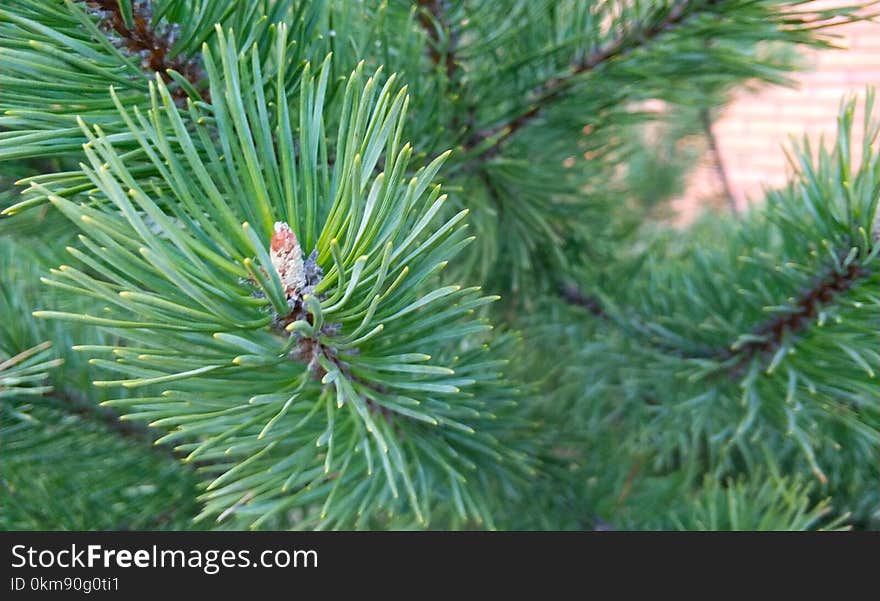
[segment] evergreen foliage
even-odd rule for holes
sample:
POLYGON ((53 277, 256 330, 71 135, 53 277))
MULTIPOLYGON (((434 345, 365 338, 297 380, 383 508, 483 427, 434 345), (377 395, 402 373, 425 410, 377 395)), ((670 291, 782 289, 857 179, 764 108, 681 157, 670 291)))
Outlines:
POLYGON ((643 149, 644 100, 663 99, 678 116, 705 115, 744 81, 784 84, 797 45, 830 46, 834 25, 866 16, 861 6, 819 10, 796 0, 515 1, 123 0, 11 0, 0 6, 0 159, 4 175, 0 229, 0 377, 3 528, 553 528, 803 529, 876 526, 880 517, 879 296, 877 213, 880 173, 873 93, 866 94, 863 123, 855 124, 856 99, 843 102, 834 146, 794 148, 792 182, 745 215, 712 215, 681 232, 654 218, 677 181, 675 161, 656 163, 643 149), (855 127, 865 132, 860 149, 851 143, 855 127))

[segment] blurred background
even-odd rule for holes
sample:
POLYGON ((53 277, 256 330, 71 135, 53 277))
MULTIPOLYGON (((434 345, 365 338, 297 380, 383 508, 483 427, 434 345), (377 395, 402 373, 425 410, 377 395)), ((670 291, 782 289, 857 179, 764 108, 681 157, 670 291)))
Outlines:
MULTIPOLYGON (((791 136, 798 138, 806 134, 815 143, 823 136, 828 140, 835 133, 838 110, 842 98, 848 94, 862 94, 869 85, 880 86, 880 23, 868 21, 837 26, 833 31, 838 37, 836 49, 802 49, 792 58, 802 69, 791 74, 791 86, 752 86, 734 89, 730 94, 726 106, 711 118, 710 129, 702 139, 691 136, 678 141, 679 151, 699 154, 698 163, 687 175, 671 201, 675 221, 690 223, 705 207, 733 204, 740 210, 763 197, 763 187, 779 187, 786 183, 791 172, 784 149, 789 148, 791 136)), ((853 5, 851 0, 823 0, 809 5, 830 7, 853 5)), ((653 106, 653 110, 662 110, 662 106, 653 106)), ((855 139, 855 147, 862 142, 855 139)))

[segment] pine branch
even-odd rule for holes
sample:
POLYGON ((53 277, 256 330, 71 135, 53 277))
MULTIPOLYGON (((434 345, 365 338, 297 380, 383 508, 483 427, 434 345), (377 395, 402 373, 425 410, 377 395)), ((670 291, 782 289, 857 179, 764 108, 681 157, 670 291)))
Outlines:
MULTIPOLYGON (((98 11, 101 19, 100 26, 104 31, 117 33, 128 51, 141 57, 141 64, 143 68, 160 74, 166 83, 171 83, 171 78, 166 71, 170 69, 179 73, 189 81, 206 102, 210 102, 209 91, 199 84, 204 80, 204 73, 197 57, 172 56, 171 50, 174 43, 175 30, 173 26, 161 31, 151 28, 151 3, 132 2, 132 27, 127 26, 118 0, 87 0, 87 5, 98 11)), ((173 94, 177 101, 185 98, 187 94, 183 88, 175 87, 173 94)))
MULTIPOLYGON (((242 53, 234 38, 220 32, 204 59, 208 72, 228 74, 213 80, 213 106, 193 105, 193 132, 181 127, 172 111, 150 111, 155 128, 138 136, 139 144, 166 176, 160 188, 143 189, 114 141, 87 127, 84 171, 110 203, 87 208, 50 192, 50 199, 66 216, 83 223, 90 218, 114 223, 107 240, 97 228, 84 233, 93 270, 89 276, 75 269, 53 271, 52 285, 84 291, 92 289, 114 306, 101 315, 38 310, 35 315, 112 325, 124 344, 111 348, 112 360, 94 358, 93 364, 118 372, 124 379, 95 382, 99 386, 162 386, 158 396, 115 399, 105 404, 166 429, 165 441, 194 459, 212 462, 203 516, 240 516, 254 527, 273 524, 294 506, 308 508, 320 501, 327 512, 308 517, 316 524, 348 525, 384 510, 409 513, 423 524, 438 491, 456 490, 466 499, 479 494, 489 466, 505 465, 498 478, 509 481, 533 470, 531 455, 507 443, 508 424, 518 410, 499 375, 504 363, 487 355, 492 347, 481 342, 491 326, 473 310, 497 300, 474 287, 442 286, 436 275, 469 242, 462 210, 435 224, 446 198, 432 181, 446 156, 407 176, 412 147, 401 141, 407 90, 394 90, 394 77, 374 96, 375 75, 364 82, 362 63, 349 78, 341 105, 328 102, 329 57, 314 74, 308 64, 298 75, 301 106, 315 106, 307 118, 312 136, 302 136, 296 159, 290 133, 272 147, 272 131, 290 132, 302 117, 289 114, 284 62, 275 80, 274 102, 267 115, 254 103, 235 102, 258 79, 258 47, 242 53), (120 281, 108 268, 127 252, 115 241, 141 237, 145 249, 130 280, 120 281), (200 116, 209 110, 233 116, 218 125, 216 145, 202 156, 181 152, 214 131, 200 116), (322 149, 324 128, 338 106, 345 106, 332 167, 322 149), (383 148, 394 149, 385 154, 386 174, 371 175, 383 148), (141 213, 161 224, 161 233, 142 226, 141 213), (174 129, 176 144, 164 144, 158 132, 174 129), (362 511, 346 498, 375 499, 362 511), (118 208, 136 205, 129 221, 118 208), (156 268, 173 275, 158 284, 156 268), (242 501, 258 479, 255 497, 242 501), (318 496, 289 494, 309 488, 318 496), (132 190, 120 197, 120 181, 132 190), (229 483, 248 491, 230 493, 229 483), (480 474, 467 481, 458 472, 480 474), (229 158, 218 164, 220 148, 229 158), (302 249, 315 251, 304 259, 302 249)), ((492 520, 476 505, 459 510, 462 519, 492 520)), ((274 42, 279 53, 288 47, 287 28, 278 27, 274 42)), ((157 95, 167 107, 171 100, 167 85, 156 82, 157 95)), ((124 107, 119 108, 127 123, 134 120, 124 107)))
POLYGON ((565 75, 548 80, 532 91, 531 95, 537 99, 530 107, 513 117, 505 123, 475 132, 463 145, 466 151, 474 150, 486 140, 496 138, 490 145, 471 161, 485 162, 498 154, 509 139, 540 116, 547 107, 559 99, 566 90, 572 85, 575 78, 598 68, 609 62, 644 46, 662 34, 686 22, 693 12, 695 2, 691 0, 678 0, 669 10, 663 18, 654 23, 637 25, 596 50, 584 59, 573 64, 565 75))
MULTIPOLYGON (((854 260, 843 272, 835 266, 828 267, 815 281, 814 285, 802 291, 794 300, 791 312, 773 317, 754 326, 747 341, 741 344, 734 342, 726 346, 713 348, 704 346, 689 350, 665 340, 652 342, 663 353, 685 359, 719 361, 729 365, 723 372, 734 378, 740 378, 753 358, 759 356, 772 357, 783 345, 787 336, 797 334, 805 330, 817 316, 821 306, 830 304, 841 294, 852 288, 856 284, 872 274, 854 260)), ((571 291, 563 290, 563 297, 572 304, 585 307, 599 317, 605 315, 594 313, 593 306, 601 311, 601 306, 595 305, 596 299, 587 295, 582 296, 573 286, 571 291)), ((651 327, 640 315, 630 315, 629 320, 641 333, 651 335, 651 327)))
POLYGON ((779 350, 788 335, 794 335, 804 331, 817 316, 821 306, 830 304, 839 296, 870 275, 870 271, 854 260, 843 271, 836 266, 828 267, 824 273, 817 278, 812 286, 802 291, 796 299, 791 313, 779 315, 756 325, 752 332, 755 337, 740 345, 732 345, 728 348, 717 351, 716 356, 725 361, 736 357, 734 365, 729 368, 728 373, 734 376, 741 375, 746 366, 757 356, 765 356, 770 357, 779 350))

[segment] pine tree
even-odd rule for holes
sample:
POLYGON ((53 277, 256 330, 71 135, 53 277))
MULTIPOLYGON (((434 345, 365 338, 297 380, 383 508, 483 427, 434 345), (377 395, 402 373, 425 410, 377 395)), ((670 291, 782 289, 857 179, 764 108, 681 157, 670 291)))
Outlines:
POLYGON ((684 231, 665 224, 661 209, 688 160, 651 153, 644 143, 645 100, 662 99, 680 136, 699 128, 734 87, 752 81, 784 85, 798 45, 832 46, 834 25, 866 17, 864 6, 818 9, 797 0, 329 1, 299 0, 7 0, 0 9, 0 158, 2 165, 0 377, 3 528, 431 528, 566 528, 798 529, 876 526, 880 510, 880 396, 876 387, 880 170, 872 92, 865 95, 863 122, 856 124, 856 98, 842 102, 836 143, 815 149, 806 141, 791 152, 794 178, 745 215, 713 213, 684 231), (851 144, 854 127, 864 133, 860 149, 851 144))

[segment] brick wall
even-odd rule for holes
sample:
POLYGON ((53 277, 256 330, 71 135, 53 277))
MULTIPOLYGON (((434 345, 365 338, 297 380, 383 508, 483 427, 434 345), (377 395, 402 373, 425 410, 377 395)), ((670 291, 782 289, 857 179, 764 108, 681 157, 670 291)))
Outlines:
MULTIPOLYGON (((736 92, 728 106, 717 116, 713 129, 734 198, 739 207, 761 200, 763 186, 775 187, 784 184, 790 171, 783 149, 790 147, 790 136, 807 134, 813 141, 824 135, 828 140, 834 136, 839 105, 844 94, 863 94, 867 85, 880 86, 880 22, 860 22, 836 27, 833 32, 840 36, 836 44, 844 49, 806 50, 802 53, 806 68, 794 75, 795 87, 763 86, 755 90, 744 89, 736 92)), ((724 192, 711 154, 707 153, 689 177, 684 195, 672 203, 682 221, 690 221, 706 205, 719 206, 723 204, 724 192)), ((826 0, 823 4, 852 4, 835 0, 826 0)), ((860 137, 853 141, 860 145, 860 137)))

